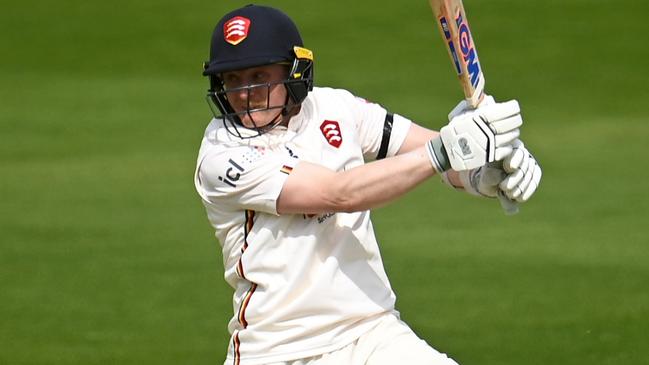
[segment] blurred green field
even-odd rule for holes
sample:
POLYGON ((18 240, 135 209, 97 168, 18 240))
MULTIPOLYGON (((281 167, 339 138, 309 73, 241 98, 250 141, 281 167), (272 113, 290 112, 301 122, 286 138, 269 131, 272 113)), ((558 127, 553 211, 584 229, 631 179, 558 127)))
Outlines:
MULTIPOLYGON (((204 97, 207 82, 200 75, 212 28, 222 14, 248 1, 69 1, 58 3, 28 0, 19 2, 3 1, 0 19, 0 364, 221 364, 228 339, 226 323, 231 315, 231 292, 223 280, 220 251, 193 187, 192 177, 198 144, 210 116, 204 97)), ((649 364, 649 199, 646 149, 649 130, 645 107, 649 94, 646 44, 648 3, 629 0, 553 0, 541 2, 465 0, 486 76, 488 90, 499 99, 518 98, 524 109, 523 139, 543 165, 544 179, 536 196, 514 217, 503 216, 497 203, 456 193, 436 181, 424 185, 403 199, 374 213, 375 225, 403 318, 434 346, 464 364, 649 364)), ((282 1, 262 2, 282 8, 299 23, 306 43, 316 53, 316 84, 343 87, 431 127, 440 127, 461 95, 426 1, 282 1)))

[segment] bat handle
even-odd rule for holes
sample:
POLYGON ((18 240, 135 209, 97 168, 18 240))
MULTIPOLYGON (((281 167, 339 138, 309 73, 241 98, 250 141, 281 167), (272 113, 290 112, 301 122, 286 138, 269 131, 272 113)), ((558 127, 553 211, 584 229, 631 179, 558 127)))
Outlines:
POLYGON ((503 209, 506 215, 514 215, 518 213, 519 213, 519 208, 518 204, 514 201, 509 199, 503 192, 499 190, 498 194, 498 198, 503 209))

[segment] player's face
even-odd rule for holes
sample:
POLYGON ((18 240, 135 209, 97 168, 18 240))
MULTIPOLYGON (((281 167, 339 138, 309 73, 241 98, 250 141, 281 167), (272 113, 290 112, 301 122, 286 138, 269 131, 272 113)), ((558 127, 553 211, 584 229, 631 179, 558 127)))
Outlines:
POLYGON ((287 66, 274 64, 241 70, 226 72, 221 75, 228 100, 233 108, 239 115, 244 126, 248 128, 262 127, 272 122, 276 121, 286 101, 287 93, 282 81, 286 80, 288 72, 287 66), (262 109, 256 112, 251 110, 262 109), (274 108, 269 110, 263 109, 274 108))

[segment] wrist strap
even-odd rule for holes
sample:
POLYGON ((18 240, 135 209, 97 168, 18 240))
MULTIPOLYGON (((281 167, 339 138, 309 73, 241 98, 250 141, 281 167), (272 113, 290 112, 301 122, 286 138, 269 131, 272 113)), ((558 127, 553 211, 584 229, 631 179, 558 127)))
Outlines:
POLYGON ((450 169, 451 166, 449 160, 448 155, 440 137, 439 136, 431 140, 426 143, 426 149, 434 169, 440 174, 450 169))

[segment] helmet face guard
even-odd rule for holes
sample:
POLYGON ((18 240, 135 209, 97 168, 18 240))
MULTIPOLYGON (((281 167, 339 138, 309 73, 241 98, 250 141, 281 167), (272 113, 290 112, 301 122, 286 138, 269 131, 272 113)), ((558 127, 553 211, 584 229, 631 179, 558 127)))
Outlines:
POLYGON ((313 64, 311 52, 301 47, 295 47, 296 56, 285 80, 273 83, 247 85, 241 87, 226 89, 220 75, 209 75, 210 85, 206 99, 215 118, 222 118, 226 129, 235 136, 242 139, 256 137, 268 131, 276 126, 282 121, 282 117, 287 115, 296 108, 299 107, 313 87, 313 64), (236 112, 230 103, 228 94, 248 92, 248 104, 244 110, 236 112), (270 90, 276 86, 285 87, 288 95, 282 104, 270 105, 270 90), (252 113, 270 110, 279 110, 274 118, 262 125, 258 125, 254 119, 252 113), (250 104, 250 95, 254 92, 266 95, 265 105, 254 104, 254 106, 250 104), (254 126, 250 128, 244 126, 240 118, 246 115, 249 117, 254 126), (238 128, 253 130, 258 133, 244 136, 238 128), (298 54, 303 58, 297 58, 298 54))
POLYGON ((210 85, 206 99, 215 117, 222 118, 229 132, 240 138, 249 138, 250 133, 240 133, 239 128, 257 131, 253 137, 266 132, 281 123, 284 118, 299 107, 313 87, 313 55, 311 51, 302 47, 303 43, 297 27, 287 15, 279 10, 266 6, 248 5, 224 15, 216 26, 212 35, 210 54, 210 60, 204 64, 204 75, 209 77, 210 85), (271 84, 248 85, 234 89, 226 89, 221 77, 223 73, 274 64, 288 65, 288 75, 285 80, 271 84), (235 111, 230 101, 235 99, 227 97, 235 92, 239 93, 247 92, 249 97, 252 93, 266 95, 266 103, 250 102, 243 111, 235 111), (275 87, 285 87, 287 96, 282 105, 270 105, 270 90, 275 87), (253 113, 277 109, 277 115, 269 121, 263 121, 264 125, 258 125, 252 117, 253 113), (251 120, 254 126, 250 128, 244 126, 241 119, 246 116, 251 120))
POLYGON ((270 105, 270 90, 277 85, 283 84, 283 82, 265 84, 251 85, 232 89, 215 91, 209 90, 206 99, 215 118, 222 118, 225 126, 228 132, 237 137, 242 139, 255 137, 264 133, 278 124, 281 120, 281 116, 285 113, 285 109, 289 106, 286 100, 280 105, 270 105), (228 100, 228 93, 239 93, 243 91, 248 93, 248 104, 244 110, 239 112, 235 112, 228 100), (262 125, 256 122, 253 114, 257 112, 272 110, 280 109, 275 117, 266 123, 262 125), (259 106, 259 102, 254 104, 258 106, 252 106, 250 102, 250 94, 258 89, 265 89, 266 101, 265 106, 259 106), (245 127, 242 122, 241 118, 247 114, 253 124, 253 128, 245 127), (244 136, 238 129, 243 128, 255 130, 258 133, 248 136, 244 136))

